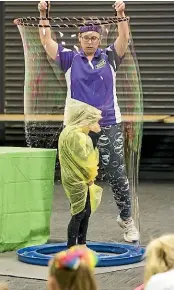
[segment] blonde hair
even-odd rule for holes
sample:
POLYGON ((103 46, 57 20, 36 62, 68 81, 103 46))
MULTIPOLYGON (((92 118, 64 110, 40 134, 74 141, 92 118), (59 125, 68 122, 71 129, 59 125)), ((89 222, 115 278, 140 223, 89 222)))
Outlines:
POLYGON ((97 290, 97 287, 95 277, 93 272, 85 263, 81 262, 79 266, 76 270, 73 270, 65 268, 58 268, 54 267, 54 260, 53 260, 51 265, 50 266, 50 276, 54 278, 56 281, 59 289, 62 290, 97 290))
POLYGON ((174 234, 169 234, 171 235, 165 235, 153 240, 153 241, 148 244, 146 251, 146 261, 144 279, 144 284, 146 285, 150 278, 154 275, 158 273, 162 273, 174 268, 174 234))
POLYGON ((3 283, 0 283, 0 290, 9 290, 8 285, 3 283))

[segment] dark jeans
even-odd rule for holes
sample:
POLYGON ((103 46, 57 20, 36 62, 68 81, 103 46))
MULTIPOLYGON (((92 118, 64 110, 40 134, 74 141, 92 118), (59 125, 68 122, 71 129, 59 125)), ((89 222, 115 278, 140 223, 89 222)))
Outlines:
POLYGON ((94 147, 98 147, 103 168, 106 175, 106 178, 111 186, 112 187, 113 195, 119 210, 120 217, 124 220, 128 219, 131 215, 131 202, 129 184, 127 176, 124 155, 124 142, 122 128, 122 124, 118 124, 106 127, 102 127, 101 131, 98 135, 92 132, 89 134, 92 139, 94 147))
POLYGON ((68 248, 69 248, 77 244, 77 243, 82 245, 85 244, 86 244, 86 240, 87 232, 88 228, 89 218, 91 214, 90 197, 89 193, 88 191, 86 203, 85 207, 83 211, 73 216, 72 217, 69 223, 68 228, 68 242, 67 244, 68 248))

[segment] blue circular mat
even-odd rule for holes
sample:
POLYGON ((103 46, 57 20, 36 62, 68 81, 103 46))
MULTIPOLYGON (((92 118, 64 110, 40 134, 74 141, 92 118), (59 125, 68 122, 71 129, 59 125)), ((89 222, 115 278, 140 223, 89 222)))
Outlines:
MULTIPOLYGON (((143 260, 145 249, 137 245, 132 245, 113 243, 103 243, 91 242, 86 244, 90 249, 100 253, 98 254, 99 260, 97 266, 98 267, 118 266, 131 264, 139 262, 143 260)), ((26 263, 38 265, 47 266, 49 262, 53 257, 52 255, 63 250, 67 249, 66 243, 59 243, 55 244, 49 244, 29 247, 23 248, 18 250, 17 253, 19 261, 26 263)))

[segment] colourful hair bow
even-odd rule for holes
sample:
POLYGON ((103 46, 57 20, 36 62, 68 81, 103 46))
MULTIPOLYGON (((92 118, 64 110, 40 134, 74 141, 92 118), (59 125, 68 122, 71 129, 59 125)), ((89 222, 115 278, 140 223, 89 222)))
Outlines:
POLYGON ((62 268, 67 268, 72 270, 76 270, 82 262, 86 264, 90 269, 93 269, 96 265, 98 261, 98 257, 97 256, 94 252, 87 248, 80 246, 75 246, 69 249, 70 250, 59 252, 61 253, 56 254, 54 261, 55 268, 59 269, 62 268))

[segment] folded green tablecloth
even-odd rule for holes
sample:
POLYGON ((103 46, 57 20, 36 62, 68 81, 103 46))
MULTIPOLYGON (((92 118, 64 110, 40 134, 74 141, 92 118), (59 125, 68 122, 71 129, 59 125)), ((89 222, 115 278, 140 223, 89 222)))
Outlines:
POLYGON ((56 150, 52 149, 19 148, 12 147, 0 147, 0 252, 15 250, 21 247, 42 244, 48 240, 50 232, 50 221, 54 184, 54 175, 56 155, 56 150))

